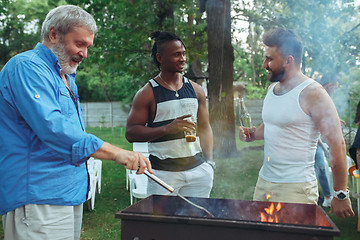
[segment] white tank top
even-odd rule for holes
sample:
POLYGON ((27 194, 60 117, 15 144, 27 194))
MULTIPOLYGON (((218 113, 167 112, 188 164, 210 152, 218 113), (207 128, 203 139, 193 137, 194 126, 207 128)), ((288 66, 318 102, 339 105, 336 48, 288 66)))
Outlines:
POLYGON ((315 126, 311 117, 304 112, 301 107, 299 101, 299 97, 302 90, 315 81, 310 78, 285 94, 278 96, 273 93, 276 84, 270 88, 264 100, 262 115, 264 126, 264 163, 258 175, 266 181, 284 183, 293 183, 314 181, 316 177, 314 166, 314 158, 318 139, 320 135, 319 131, 315 126))

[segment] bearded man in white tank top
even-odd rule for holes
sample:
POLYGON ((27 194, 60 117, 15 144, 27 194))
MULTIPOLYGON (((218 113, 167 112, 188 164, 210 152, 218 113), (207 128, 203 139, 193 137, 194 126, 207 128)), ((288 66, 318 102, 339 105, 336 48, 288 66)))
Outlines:
POLYGON ((272 83, 265 98, 262 113, 263 123, 256 128, 249 129, 243 127, 239 127, 239 138, 243 141, 264 140, 264 162, 260 171, 254 194, 254 200, 265 201, 316 204, 318 196, 318 187, 314 167, 314 157, 318 138, 321 134, 330 147, 330 158, 333 176, 335 196, 331 204, 330 213, 334 213, 339 217, 345 218, 354 215, 348 193, 347 186, 347 174, 346 151, 339 118, 335 107, 330 97, 321 85, 304 75, 300 70, 302 59, 303 48, 300 37, 291 30, 279 28, 270 31, 264 35, 263 40, 265 46, 265 58, 263 66, 268 72, 268 79, 272 83))

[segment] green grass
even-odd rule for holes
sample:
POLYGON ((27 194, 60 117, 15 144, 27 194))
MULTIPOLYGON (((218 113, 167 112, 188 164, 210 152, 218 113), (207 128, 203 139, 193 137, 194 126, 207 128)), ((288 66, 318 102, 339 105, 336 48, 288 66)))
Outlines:
MULTIPOLYGON (((125 208, 130 205, 129 198, 129 193, 126 189, 125 169, 111 161, 103 161, 102 182, 102 189, 101 194, 96 194, 95 210, 89 211, 86 203, 84 206, 83 226, 81 240, 103 240, 101 239, 111 240, 120 239, 121 220, 115 218, 115 213, 125 208)), ((210 196, 213 198, 221 198, 232 199, 251 200, 253 193, 259 170, 262 164, 263 158, 263 141, 248 143, 237 141, 239 152, 236 157, 224 159, 215 159, 217 166, 214 179, 214 186, 210 196)), ((128 150, 132 150, 132 145, 125 140, 124 136, 124 129, 120 128, 109 129, 105 128, 92 128, 86 130, 113 144, 128 150)), ((357 217, 353 217, 344 219, 340 219, 332 214, 328 215, 341 231, 341 236, 334 239, 339 240, 351 240, 360 239, 360 233, 357 232, 357 217)), ((352 202, 354 211, 358 208, 354 198, 352 202)), ((1 227, 0 233, 0 237, 3 237, 3 232, 1 227)), ((327 213, 329 209, 324 209, 327 213)))
MULTIPOLYGON (((102 185, 101 194, 96 194, 95 203, 95 210, 89 211, 86 203, 84 206, 84 214, 81 240, 114 239, 120 239, 120 234, 121 222, 119 219, 115 219, 115 213, 125 208, 130 205, 129 200, 129 193, 126 189, 126 173, 125 168, 111 161, 103 161, 102 176, 102 185)), ((92 129, 87 129, 87 131, 110 143, 128 150, 132 150, 132 145, 125 139, 124 134, 125 133, 124 128, 116 128, 112 129, 102 128, 90 128, 92 129)))
POLYGON ((262 164, 262 160, 263 156, 262 146, 243 146, 240 150, 237 157, 221 159, 215 159, 217 166, 215 173, 214 180, 214 185, 211 194, 212 199, 213 198, 240 199, 245 200, 252 200, 252 197, 258 175, 259 170, 262 164))

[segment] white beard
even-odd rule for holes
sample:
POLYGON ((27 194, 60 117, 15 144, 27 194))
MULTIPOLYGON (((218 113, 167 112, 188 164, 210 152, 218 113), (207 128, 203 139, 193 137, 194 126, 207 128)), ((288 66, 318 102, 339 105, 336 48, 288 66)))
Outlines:
POLYGON ((70 61, 71 59, 75 59, 80 62, 81 62, 83 58, 81 56, 74 54, 76 55, 69 56, 66 51, 65 46, 61 41, 51 48, 50 49, 58 59, 61 68, 61 72, 64 74, 70 74, 75 73, 79 64, 71 65, 70 66, 70 61))

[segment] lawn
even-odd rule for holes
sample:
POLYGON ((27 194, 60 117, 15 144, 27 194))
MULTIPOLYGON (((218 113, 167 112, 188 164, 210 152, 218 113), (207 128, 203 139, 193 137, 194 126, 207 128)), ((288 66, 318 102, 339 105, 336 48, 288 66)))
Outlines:
MULTIPOLYGON (((125 208, 130 205, 129 198, 129 193, 126 188, 125 169, 110 161, 103 161, 102 182, 102 193, 96 195, 95 210, 89 211, 86 204, 84 206, 83 226, 81 239, 84 240, 120 239, 120 233, 121 221, 114 217, 116 212, 125 208)), ((259 170, 262 164, 263 154, 262 148, 263 142, 244 143, 237 141, 239 152, 235 158, 219 159, 215 159, 217 166, 215 173, 214 186, 210 196, 213 198, 221 198, 232 199, 251 200, 259 170)), ((103 128, 92 128, 86 130, 105 140, 123 148, 131 150, 132 145, 127 142, 124 137, 124 129, 120 128, 109 129, 103 128)), ((356 232, 357 221, 357 217, 342 219, 336 218, 332 213, 330 217, 341 231, 341 236, 334 238, 338 240, 351 240, 360 239, 360 233, 356 232)), ((357 208, 354 198, 352 202, 354 210, 357 208)), ((3 232, 1 228, 0 235, 3 238, 3 232)), ((329 209, 324 209, 327 213, 329 209)))

